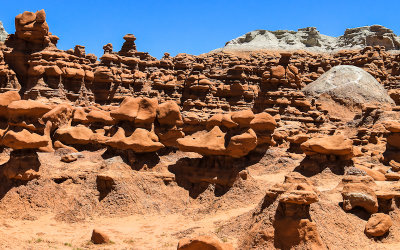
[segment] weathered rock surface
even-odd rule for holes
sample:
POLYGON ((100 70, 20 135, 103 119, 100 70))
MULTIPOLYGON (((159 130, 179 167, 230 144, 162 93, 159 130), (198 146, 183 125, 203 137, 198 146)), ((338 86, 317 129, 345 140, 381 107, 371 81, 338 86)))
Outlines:
POLYGON ((365 226, 365 234, 371 237, 378 237, 383 235, 387 233, 393 224, 392 220, 389 215, 382 213, 376 213, 370 216, 370 218, 365 226))
MULTIPOLYGON (((329 53, 313 53, 305 51, 291 51, 213 52, 197 56, 182 54, 172 57, 167 53, 159 60, 144 52, 137 51, 134 34, 126 34, 120 52, 110 44, 103 46, 104 54, 99 58, 86 52, 82 44, 66 51, 56 48, 58 38, 49 31, 44 11, 22 13, 16 17, 16 30, 0 47, 0 185, 0 213, 5 218, 34 218, 30 215, 56 214, 57 220, 84 223, 89 215, 97 226, 96 216, 113 216, 118 220, 120 215, 143 214, 143 218, 134 222, 142 225, 162 214, 162 225, 157 221, 154 225, 161 226, 173 239, 154 233, 160 241, 148 241, 146 237, 134 237, 147 248, 162 248, 161 244, 168 240, 174 245, 183 237, 192 238, 215 226, 215 233, 221 239, 226 239, 240 249, 303 249, 383 247, 396 242, 400 231, 394 226, 384 241, 367 241, 364 232, 365 217, 378 211, 392 216, 394 225, 399 210, 400 146, 400 111, 398 87, 400 83, 400 56, 385 50, 390 47, 390 31, 378 27, 348 31, 346 43, 355 47, 363 33, 372 32, 367 44, 374 44, 381 39, 383 44, 329 53), (301 89, 324 80, 322 89, 331 93, 311 95, 301 89), (337 70, 340 65, 351 65, 360 70, 337 70), (335 77, 325 77, 336 69, 335 77), (343 198, 343 208, 339 207, 341 194, 343 198), (182 218, 186 225, 175 224, 182 218), (358 105, 348 105, 349 98, 358 105), (387 97, 386 89, 394 102, 387 97)), ((329 47, 328 41, 314 29, 305 29, 296 34, 276 32, 280 42, 289 43, 297 41, 308 46, 329 47)), ((129 248, 132 240, 119 237, 130 237, 132 228, 124 227, 124 232, 112 229, 114 223, 108 223, 110 237, 116 237, 115 248, 129 248)), ((371 220, 368 231, 385 231, 388 224, 383 220, 371 220)), ((4 224, 5 236, 16 231, 4 224)), ((9 237, 27 249, 25 241, 9 237)), ((197 240, 188 240, 181 246, 188 246, 197 240)), ((145 234, 146 230, 138 230, 136 234, 145 234)), ((37 247, 50 247, 44 242, 37 247)))
POLYGON ((306 155, 311 155, 319 153, 319 154, 336 155, 348 155, 352 154, 352 149, 353 149, 351 140, 347 139, 342 135, 335 135, 333 136, 325 136, 312 138, 301 144, 301 148, 306 155))
POLYGON ((199 236, 195 238, 189 239, 186 238, 179 241, 177 248, 179 250, 198 250, 202 249, 207 250, 232 250, 235 248, 231 245, 226 243, 221 242, 217 237, 213 236, 203 235, 204 236, 199 236))
POLYGON ((110 243, 110 240, 108 235, 102 231, 98 229, 94 229, 92 233, 91 240, 94 244, 103 244, 110 243))
POLYGON ((331 69, 322 75, 315 81, 306 86, 302 91, 309 95, 317 96, 323 94, 328 94, 335 98, 346 100, 350 100, 357 104, 370 103, 385 103, 394 104, 394 102, 380 83, 372 76, 367 72, 357 67, 353 66, 344 65, 342 66, 336 66, 331 69))
POLYGON ((374 191, 363 183, 349 183, 344 186, 342 191, 343 201, 343 209, 347 211, 351 210, 356 207, 362 207, 368 212, 372 214, 378 212, 378 203, 376 195, 374 191))

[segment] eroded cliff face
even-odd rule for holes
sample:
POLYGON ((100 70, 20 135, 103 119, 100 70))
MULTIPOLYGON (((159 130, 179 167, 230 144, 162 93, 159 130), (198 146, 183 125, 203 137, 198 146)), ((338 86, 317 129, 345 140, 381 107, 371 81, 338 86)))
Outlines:
MULTIPOLYGON (((26 12, 16 17, 16 32, 10 36, 0 50, 0 62, 2 66, 0 73, 0 91, 4 92, 11 89, 17 89, 23 98, 56 97, 74 102, 108 104, 119 103, 125 96, 146 96, 158 98, 160 102, 173 99, 182 107, 183 111, 198 110, 200 115, 207 114, 216 109, 226 111, 249 108, 259 111, 270 108, 272 113, 277 113, 277 107, 293 106, 302 110, 309 108, 303 94, 298 91, 334 66, 343 64, 357 66, 367 71, 389 90, 398 84, 400 78, 399 57, 386 52, 384 46, 367 46, 360 50, 345 50, 332 54, 313 53, 304 51, 282 52, 265 52, 237 53, 229 52, 210 53, 197 56, 182 54, 172 57, 167 54, 159 61, 147 53, 136 51, 135 37, 129 34, 124 37, 125 42, 119 52, 114 51, 111 44, 104 45, 104 54, 98 61, 95 55, 85 53, 85 47, 78 45, 72 50, 63 51, 56 48, 58 37, 50 33, 43 10, 36 13, 26 12)), ((372 31, 384 34, 390 32, 385 29, 372 26, 346 31, 346 43, 351 44, 355 34, 372 31)), ((309 34, 313 29, 302 31, 309 34)))
POLYGON ((299 50, 299 49, 316 52, 336 52, 343 49, 360 49, 366 46, 384 46, 386 50, 396 50, 400 49, 400 38, 394 34, 392 30, 380 25, 373 25, 347 29, 343 35, 338 37, 333 37, 321 34, 315 27, 310 27, 298 29, 298 31, 280 30, 275 31, 261 30, 252 31, 230 41, 228 41, 224 47, 215 51, 221 51, 238 50, 251 51, 263 49, 270 50, 299 50))

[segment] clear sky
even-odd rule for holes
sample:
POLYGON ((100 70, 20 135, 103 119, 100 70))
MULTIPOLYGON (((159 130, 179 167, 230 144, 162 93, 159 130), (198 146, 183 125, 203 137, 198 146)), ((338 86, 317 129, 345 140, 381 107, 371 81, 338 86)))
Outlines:
POLYGON ((123 42, 122 37, 128 33, 133 33, 137 38, 136 42, 138 50, 148 52, 159 59, 165 51, 175 55, 179 53, 200 54, 224 46, 225 42, 256 29, 263 29, 272 30, 283 29, 296 30, 303 27, 314 26, 323 34, 334 36, 342 35, 346 28, 356 27, 375 24, 381 24, 393 30, 396 34, 400 34, 400 1, 396 0, 387 1, 357 0, 332 0, 328 1, 320 0, 301 1, 289 0, 260 1, 246 0, 200 0, 196 1, 184 0, 144 0, 140 1, 116 0, 107 1, 103 0, 2 0, 0 4, 0 19, 8 33, 14 33, 14 17, 26 10, 35 12, 36 10, 45 9, 50 30, 54 34, 60 37, 58 48, 63 49, 73 48, 77 44, 86 46, 86 52, 101 56, 103 52, 102 47, 109 42, 113 44, 115 51, 119 51, 123 42))

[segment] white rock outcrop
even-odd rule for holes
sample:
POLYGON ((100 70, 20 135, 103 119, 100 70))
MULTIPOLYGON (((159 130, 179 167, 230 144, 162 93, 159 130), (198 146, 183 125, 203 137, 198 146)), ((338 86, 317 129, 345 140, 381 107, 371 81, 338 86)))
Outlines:
POLYGON ((0 22, 0 42, 4 42, 6 39, 8 35, 8 34, 5 30, 1 21, 0 22))
POLYGON ((305 87, 301 90, 307 95, 318 96, 322 94, 327 94, 333 97, 347 101, 351 101, 358 104, 369 103, 387 103, 394 104, 394 101, 389 96, 387 92, 382 85, 374 77, 364 70, 355 66, 341 65, 332 68, 323 74, 316 80, 305 87))
POLYGON ((249 51, 256 50, 306 50, 316 52, 331 52, 343 49, 356 49, 374 45, 384 46, 388 50, 400 50, 400 37, 394 34, 393 31, 380 25, 373 25, 356 28, 347 29, 342 36, 337 37, 333 37, 321 34, 315 27, 310 27, 298 29, 298 31, 280 30, 275 31, 261 30, 252 31, 230 41, 226 43, 224 47, 214 51, 239 50, 249 51))

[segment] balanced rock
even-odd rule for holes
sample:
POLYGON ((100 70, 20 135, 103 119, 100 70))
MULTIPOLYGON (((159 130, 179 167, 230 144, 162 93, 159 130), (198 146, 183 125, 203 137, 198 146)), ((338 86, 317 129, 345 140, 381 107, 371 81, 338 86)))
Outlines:
POLYGON ((231 116, 232 121, 233 121, 243 127, 247 127, 251 124, 250 123, 255 117, 254 113, 250 110, 243 110, 241 111, 237 111, 232 113, 231 116))
POLYGON ((177 142, 179 149, 185 152, 196 152, 203 155, 223 155, 226 149, 225 146, 225 137, 226 133, 222 132, 218 126, 216 126, 208 132, 206 131, 200 131, 195 133, 195 134, 178 139, 177 142))
POLYGON ((261 113, 255 114, 254 119, 250 121, 250 126, 253 130, 258 131, 273 131, 277 126, 277 124, 274 118, 269 114, 265 112, 263 112, 261 113))
POLYGON ((3 145, 14 149, 37 149, 41 147, 44 147, 48 145, 48 139, 45 137, 35 133, 32 133, 25 129, 24 129, 20 132, 8 131, 4 136, 1 142, 3 145))
POLYGON ((0 94, 0 116, 3 117, 7 116, 7 109, 8 105, 14 101, 18 101, 22 99, 21 98, 17 91, 7 91, 9 92, 1 93, 0 94))
POLYGON ((161 126, 162 125, 167 125, 171 126, 180 125, 183 123, 182 118, 180 111, 180 109, 176 102, 172 101, 168 101, 157 106, 157 119, 161 126))
POLYGON ((119 128, 117 132, 110 139, 105 142, 105 144, 118 149, 127 150, 129 149, 135 151, 133 152, 141 153, 154 152, 164 147, 163 143, 158 142, 158 139, 156 135, 143 128, 138 128, 133 132, 131 136, 127 137, 125 136, 125 132, 123 128, 119 128))
POLYGON ((83 145, 91 143, 91 137, 93 134, 92 130, 84 126, 80 125, 81 126, 71 127, 67 126, 59 128, 56 132, 55 135, 57 139, 63 143, 71 145, 75 144, 79 144, 83 145))
POLYGON ((22 116, 26 116, 30 117, 39 118, 41 117, 46 113, 53 109, 48 105, 42 103, 38 101, 30 100, 19 100, 11 102, 8 106, 8 113, 10 118, 22 116))
POLYGON ((116 120, 123 121, 133 121, 138 124, 145 124, 147 125, 153 123, 156 117, 157 112, 158 102, 156 98, 151 99, 146 97, 144 98, 138 98, 126 97, 123 101, 118 109, 111 111, 110 115, 116 120))

